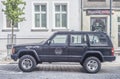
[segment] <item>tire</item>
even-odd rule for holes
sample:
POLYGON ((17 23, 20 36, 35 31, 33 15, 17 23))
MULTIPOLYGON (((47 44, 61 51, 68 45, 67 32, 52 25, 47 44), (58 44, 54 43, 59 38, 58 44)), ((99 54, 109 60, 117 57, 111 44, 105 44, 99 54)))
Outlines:
POLYGON ((36 61, 34 57, 30 55, 25 55, 21 57, 19 61, 19 65, 18 63, 20 69, 24 72, 29 72, 33 71, 36 67, 36 61))
POLYGON ((80 62, 80 65, 83 66, 83 64, 84 63, 80 62))
POLYGON ((91 73, 95 73, 99 72, 101 68, 101 64, 100 60, 96 57, 89 57, 87 58, 86 58, 83 64, 83 68, 84 68, 86 72, 91 73))

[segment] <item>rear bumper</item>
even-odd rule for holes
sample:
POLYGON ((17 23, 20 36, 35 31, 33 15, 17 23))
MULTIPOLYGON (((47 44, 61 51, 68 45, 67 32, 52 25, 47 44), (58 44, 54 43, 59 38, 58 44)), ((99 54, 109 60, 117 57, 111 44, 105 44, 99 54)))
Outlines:
POLYGON ((114 56, 105 56, 104 59, 104 61, 113 61, 117 58, 114 56))
POLYGON ((14 61, 17 61, 18 57, 17 54, 12 54, 11 57, 14 61))

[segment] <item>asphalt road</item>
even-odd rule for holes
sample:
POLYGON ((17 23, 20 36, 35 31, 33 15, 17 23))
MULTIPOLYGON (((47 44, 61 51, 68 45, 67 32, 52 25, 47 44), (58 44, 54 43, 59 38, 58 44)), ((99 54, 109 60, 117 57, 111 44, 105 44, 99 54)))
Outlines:
POLYGON ((113 63, 104 63, 102 64, 102 68, 100 72, 96 74, 89 74, 84 71, 82 67, 82 66, 79 65, 79 63, 56 63, 50 64, 46 63, 42 64, 39 64, 36 69, 32 72, 28 73, 25 73, 23 72, 19 69, 17 64, 1 64, 0 67, 0 79, 120 79, 120 64, 115 62, 111 62, 113 63))

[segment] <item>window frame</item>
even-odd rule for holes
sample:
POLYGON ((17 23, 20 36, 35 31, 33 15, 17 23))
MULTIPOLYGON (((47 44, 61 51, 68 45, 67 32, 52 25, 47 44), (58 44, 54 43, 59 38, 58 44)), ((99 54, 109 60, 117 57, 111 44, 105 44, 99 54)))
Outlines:
POLYGON ((120 0, 112 0, 115 2, 119 2, 120 0))
POLYGON ((69 41, 70 46, 87 46, 87 35, 85 34, 70 34, 70 43, 69 41), (72 35, 78 36, 81 35, 79 36, 84 36, 86 41, 85 43, 81 43, 73 44, 71 42, 72 39, 71 38, 72 35))
MULTIPOLYGON (((109 45, 108 40, 105 35, 102 34, 88 34, 88 40, 89 40, 89 44, 90 46, 108 46, 109 45), (99 39, 101 38, 98 35, 103 35, 105 40, 106 40, 106 44, 101 44, 101 41, 100 44, 92 44, 90 43, 90 37, 89 37, 91 35, 99 37, 99 39)), ((100 40, 99 40, 100 41, 100 40)))
POLYGON ((50 40, 51 44, 50 42, 50 46, 53 45, 68 45, 68 34, 57 34, 53 36, 50 40), (59 35, 65 35, 66 37, 66 43, 52 43, 52 40, 57 36, 59 35))
MULTIPOLYGON (((3 26, 2 31, 11 31, 12 27, 7 27, 7 17, 3 12, 3 26)), ((18 26, 16 27, 14 27, 15 32, 16 31, 19 31, 20 27, 19 26, 19 22, 18 24, 17 22, 18 26)))
POLYGON ((119 40, 120 36, 119 38, 120 34, 120 25, 118 23, 118 47, 120 47, 120 42, 119 40))
POLYGON ((120 16, 117 17, 117 22, 120 23, 120 16))
MULTIPOLYGON (((9 28, 8 25, 10 24, 7 24, 10 20, 7 18, 7 15, 6 18, 6 28, 11 29, 12 29, 11 24, 9 28)), ((20 23, 16 23, 17 27, 14 27, 14 29, 17 29, 18 28, 18 24, 20 23)))
MULTIPOLYGON (((0 17, 4 20, 2 20, 3 22, 2 26, 3 24, 2 31, 7 31, 7 32, 11 31, 12 28, 10 27, 9 29, 7 26, 7 17, 4 13, 3 11, 2 14, 3 17, 0 17)), ((19 26, 20 23, 18 23, 18 27, 13 29, 15 30, 13 31, 19 31, 20 27, 19 26)), ((5 7, 2 3, 1 8, 4 9, 5 9, 5 7)))
MULTIPOLYGON (((48 18, 49 11, 48 7, 49 5, 47 1, 33 1, 31 5, 32 5, 32 19, 31 17, 32 21, 32 28, 31 28, 34 32, 36 29, 36 31, 40 30, 41 31, 48 31, 49 21, 49 16, 48 18), (34 9, 35 5, 41 5, 39 6, 44 5, 46 5, 46 27, 42 27, 40 26, 41 27, 36 27, 35 24, 35 15, 36 11, 35 13, 35 7, 34 9)), ((40 19, 41 19, 41 18, 40 17, 40 19)))
POLYGON ((92 25, 94 24, 95 20, 99 19, 100 20, 104 22, 105 27, 103 31, 103 32, 107 32, 108 31, 107 28, 107 24, 108 20, 107 22, 107 17, 90 17, 90 30, 93 31, 93 26, 92 25))
POLYGON ((53 14, 53 30, 62 30, 69 29, 69 2, 67 1, 53 1, 53 12, 52 10, 53 14), (67 25, 68 26, 64 27, 59 26, 61 27, 56 27, 55 20, 55 13, 56 15, 55 6, 56 4, 60 5, 64 4, 62 5, 67 5, 67 13, 66 11, 67 17, 67 25))

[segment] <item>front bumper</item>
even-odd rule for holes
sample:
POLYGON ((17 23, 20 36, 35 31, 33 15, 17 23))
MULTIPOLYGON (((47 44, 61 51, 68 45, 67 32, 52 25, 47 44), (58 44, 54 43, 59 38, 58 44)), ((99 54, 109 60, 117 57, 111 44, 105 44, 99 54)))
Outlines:
POLYGON ((14 61, 17 61, 18 57, 18 55, 16 54, 12 54, 11 57, 14 61))
POLYGON ((116 57, 114 56, 105 56, 104 59, 104 61, 115 61, 116 57))

